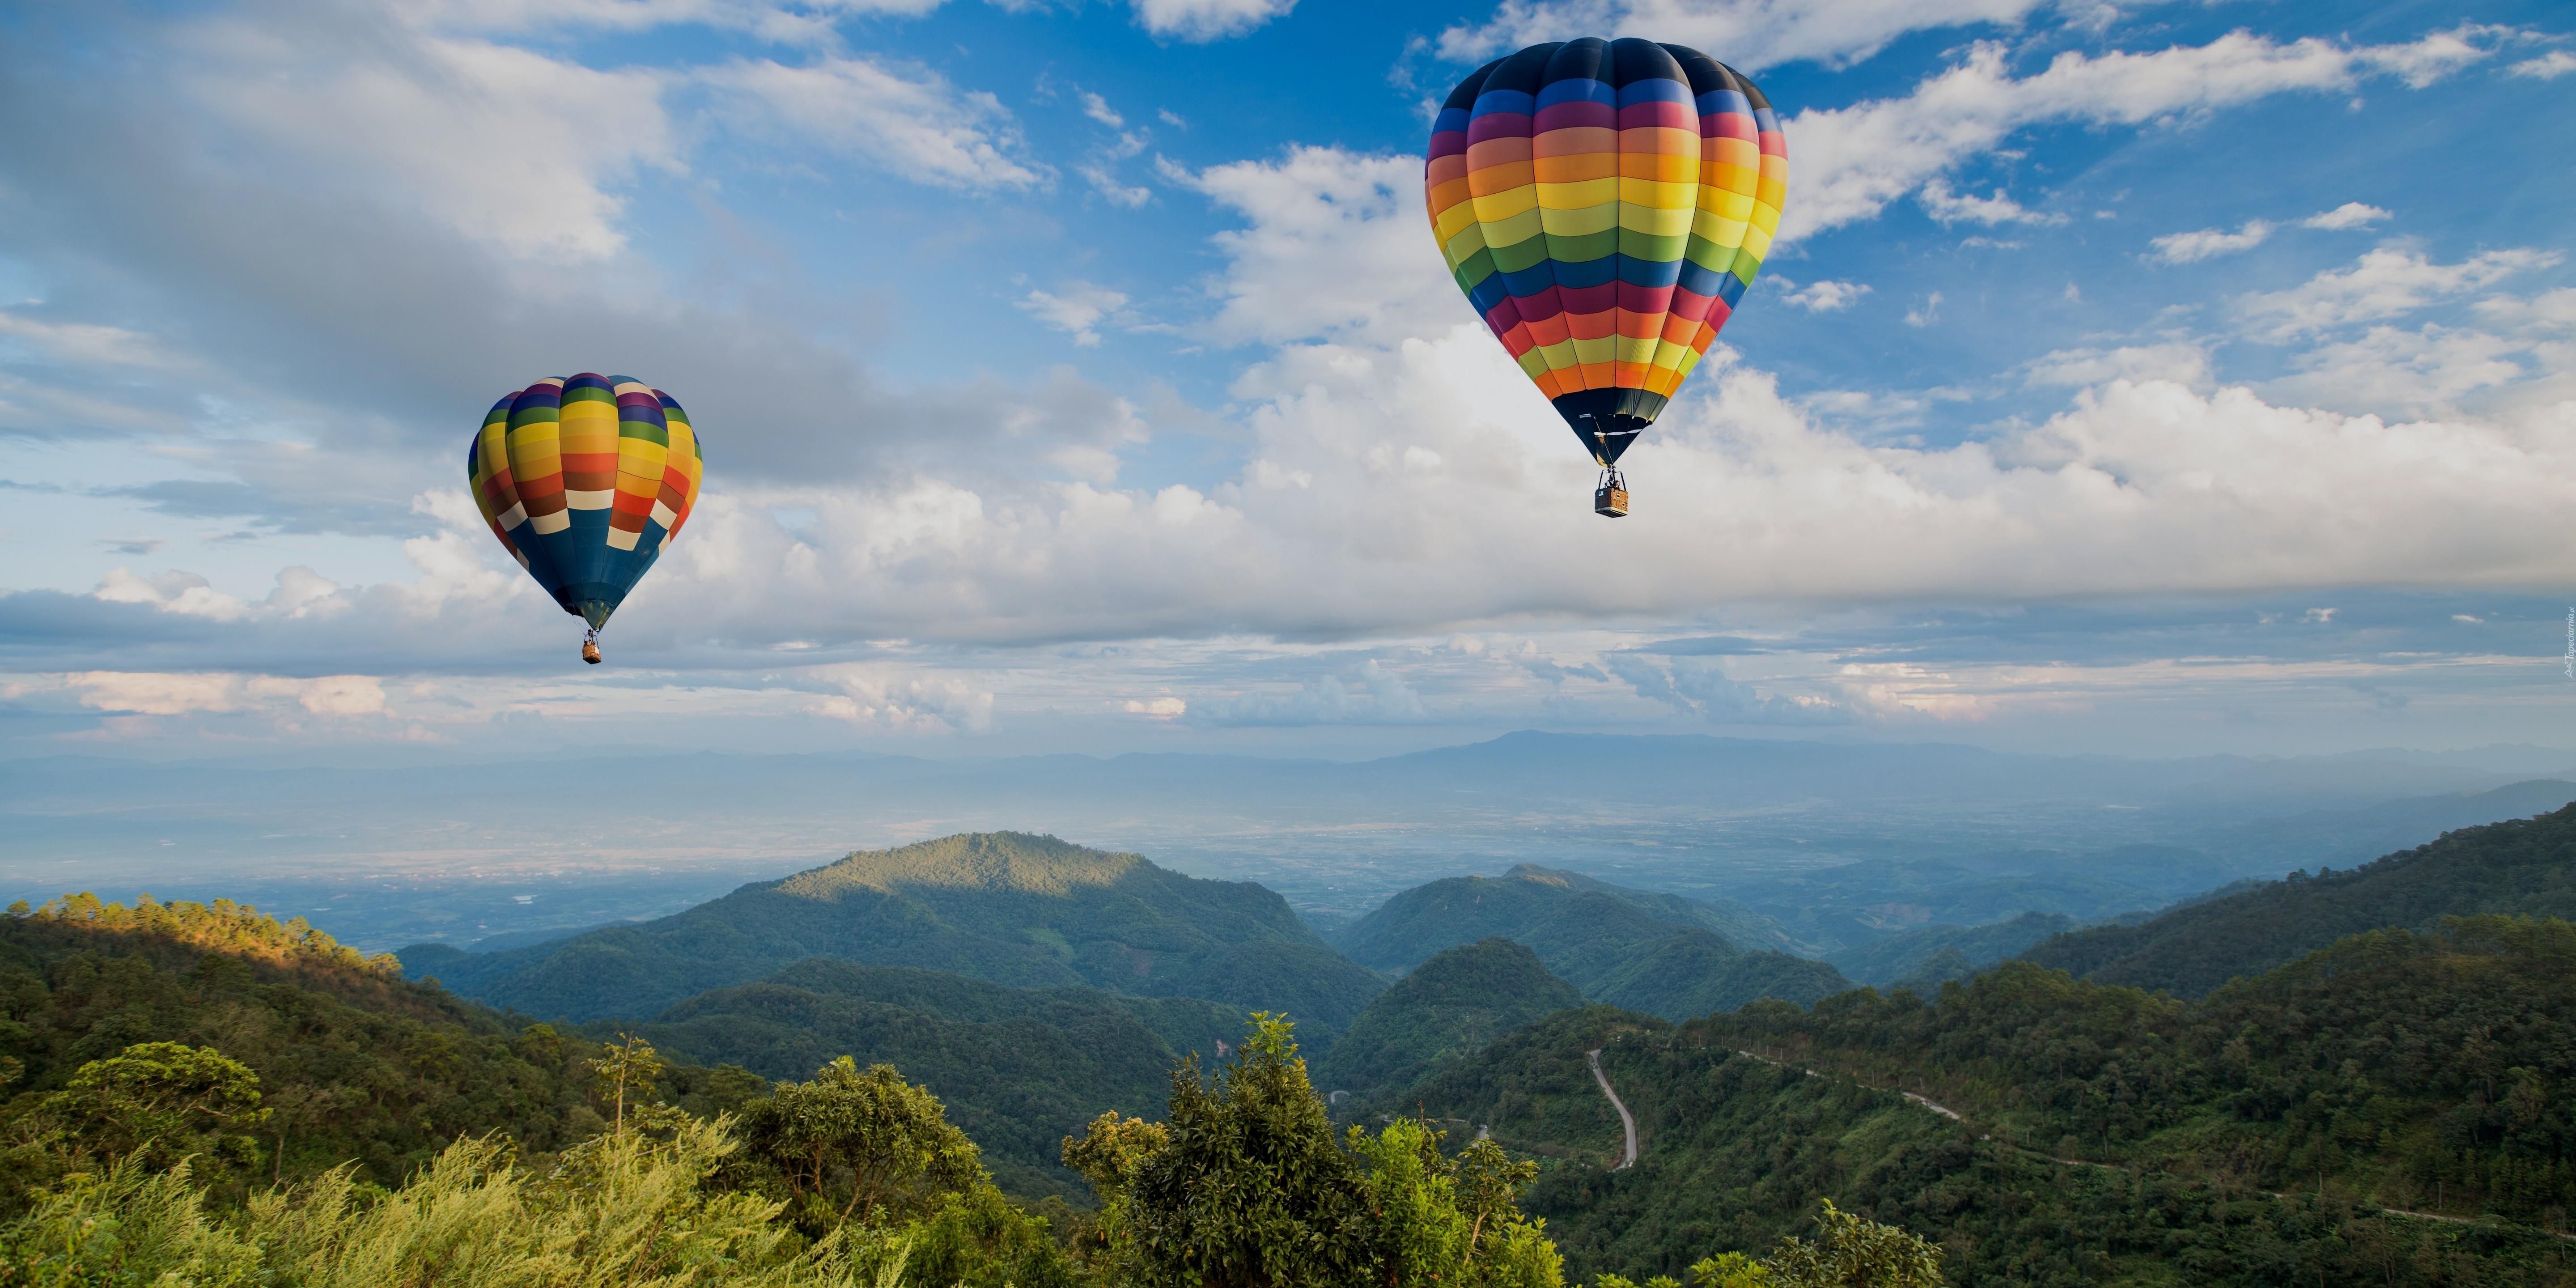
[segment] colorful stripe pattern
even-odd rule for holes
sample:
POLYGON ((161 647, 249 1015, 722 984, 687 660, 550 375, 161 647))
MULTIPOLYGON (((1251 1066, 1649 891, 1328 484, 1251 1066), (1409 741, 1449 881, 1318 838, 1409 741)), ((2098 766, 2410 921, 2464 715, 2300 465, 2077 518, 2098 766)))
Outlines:
POLYGON ((1772 105, 1750 80, 1694 50, 1638 39, 1586 39, 1533 46, 1479 68, 1451 92, 1433 126, 1424 181, 1433 229, 1459 285, 1504 345, 1602 464, 1611 464, 1659 413, 1731 316, 1776 234, 1786 195, 1786 143, 1772 105))
POLYGON ((599 629, 686 521, 698 496, 704 468, 699 441, 685 411, 669 395, 624 376, 581 375, 543 380, 503 397, 488 411, 466 457, 470 485, 480 510, 505 548, 564 608, 599 629))

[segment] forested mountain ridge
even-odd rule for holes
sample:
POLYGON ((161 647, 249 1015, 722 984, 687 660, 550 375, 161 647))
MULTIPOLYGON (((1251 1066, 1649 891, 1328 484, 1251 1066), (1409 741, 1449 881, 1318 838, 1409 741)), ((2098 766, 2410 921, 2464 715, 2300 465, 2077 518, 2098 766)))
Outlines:
POLYGON ((703 991, 751 983, 794 963, 816 957, 943 970, 1016 987, 1088 986, 1133 995, 1195 997, 1292 1014, 1321 1034, 1339 1032, 1385 982, 1331 950, 1273 892, 1252 883, 1191 879, 1131 854, 1108 854, 1039 835, 993 833, 959 835, 890 850, 856 852, 833 864, 773 882, 754 884, 676 915, 497 953, 472 955, 437 945, 414 945, 399 954, 413 976, 433 975, 461 994, 538 1016, 643 1018, 703 991))
POLYGON ((1550 973, 1528 947, 1497 936, 1447 950, 1427 960, 1372 1001, 1346 1032, 1314 1066, 1314 1079, 1321 1088, 1367 1094, 1402 1090, 1450 1059, 1466 1055, 1502 1035, 1554 1012, 1586 1005, 1579 989, 1550 973))
POLYGON ((1708 928, 1714 915, 1692 910, 1698 901, 1614 887, 1574 874, 1521 865, 1499 878, 1472 876, 1437 881, 1400 893, 1341 930, 1335 942, 1357 962, 1383 969, 1409 969, 1445 949, 1491 937, 1507 938, 1531 948, 1549 970, 1599 1001, 1677 1017, 1732 1007, 1765 995, 1805 1002, 1843 990, 1850 984, 1828 964, 1773 951, 1748 952, 1708 928))
POLYGON ((1512 1035, 1410 1092, 1433 1114, 1489 1125, 1497 1141, 1552 1158, 1529 1200, 1578 1273, 1678 1274, 1692 1247, 1757 1246, 1822 1196, 1942 1243, 1953 1283, 2276 1285, 2316 1283, 2563 1284, 2568 1248, 2550 1233, 2576 1203, 2576 1039, 2576 924, 2490 916, 2452 922, 2441 934, 2377 930, 2190 1002, 2087 982, 2017 961, 1926 997, 1858 990, 1805 1009, 1771 1001, 1677 1025, 1603 1010, 1564 1014, 1512 1035), (1606 1172, 1618 1131, 1580 1056, 1594 1047, 1640 1125, 1643 1153, 1635 1169, 1606 1172))
POLYGON ((1932 925, 1904 932, 1829 956, 1828 960, 1856 983, 1881 986, 1919 973, 1945 950, 1956 952, 1967 967, 1980 967, 2019 955, 2051 937, 2077 929, 2075 920, 2060 914, 2034 911, 2003 921, 1974 926, 1932 925))
POLYGON ((2026 960, 2098 981, 2201 997, 2239 976, 2253 975, 2327 947, 2345 936, 2392 926, 2430 930, 2444 917, 2495 914, 2576 917, 2576 804, 2536 817, 2461 829, 2415 849, 2393 854, 2348 871, 2300 875, 2181 907, 2135 925, 2093 927, 2049 938, 2022 954, 2026 960))
POLYGON ((814 959, 791 966, 758 983, 707 992, 681 1002, 635 1030, 661 1049, 703 1064, 734 1064, 771 1079, 798 1078, 845 1054, 863 1065, 891 1063, 942 1099, 950 1119, 979 1143, 998 1182, 1012 1195, 1080 1197, 1081 1182, 1059 1162, 1062 1141, 1106 1110, 1144 1116, 1167 1095, 1172 1065, 1191 1053, 1212 1061, 1220 1043, 1240 1037, 1245 1013, 1236 1007, 1193 999, 1132 997, 1085 987, 1019 989, 945 972, 814 959))
MULTIPOLYGON (((279 923, 244 905, 141 902, 129 908, 79 894, 0 918, 0 1070, 12 1096, 0 1112, 11 1124, 0 1173, 17 1186, 41 1182, 54 1163, 31 1145, 30 1117, 84 1065, 142 1043, 170 1042, 218 1048, 256 1074, 270 1116, 251 1132, 263 1177, 312 1175, 354 1159, 364 1180, 396 1185, 461 1134, 507 1133, 532 1155, 564 1148, 602 1125, 587 1099, 582 1044, 401 977, 390 957, 363 958, 299 921, 279 923)), ((725 1106, 760 1088, 747 1074, 675 1068, 673 1091, 696 1104, 725 1106)))

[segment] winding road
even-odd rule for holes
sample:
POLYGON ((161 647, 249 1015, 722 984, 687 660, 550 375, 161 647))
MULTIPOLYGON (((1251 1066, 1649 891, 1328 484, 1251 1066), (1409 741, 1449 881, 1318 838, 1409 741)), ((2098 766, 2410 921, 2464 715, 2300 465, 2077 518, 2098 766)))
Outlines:
POLYGON ((1600 1061, 1601 1049, 1596 1048, 1587 1052, 1590 1069, 1602 1091, 1618 1114, 1623 1124, 1625 1136, 1625 1151, 1623 1161, 1611 1170, 1623 1170, 1634 1165, 1638 1157, 1638 1133, 1632 1114, 1620 1099, 1607 1078, 1600 1061))

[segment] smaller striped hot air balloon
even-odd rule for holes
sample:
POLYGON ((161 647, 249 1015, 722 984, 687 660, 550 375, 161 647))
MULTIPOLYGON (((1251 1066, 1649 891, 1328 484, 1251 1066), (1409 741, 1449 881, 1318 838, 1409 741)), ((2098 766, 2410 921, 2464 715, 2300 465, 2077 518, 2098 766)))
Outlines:
POLYGON ((467 454, 467 472, 476 503, 500 542, 565 611, 587 621, 582 658, 593 665, 601 660, 596 638, 620 603, 683 526, 698 496, 703 472, 701 445, 684 409, 667 394, 628 377, 584 373, 539 381, 502 397, 490 409, 467 454))

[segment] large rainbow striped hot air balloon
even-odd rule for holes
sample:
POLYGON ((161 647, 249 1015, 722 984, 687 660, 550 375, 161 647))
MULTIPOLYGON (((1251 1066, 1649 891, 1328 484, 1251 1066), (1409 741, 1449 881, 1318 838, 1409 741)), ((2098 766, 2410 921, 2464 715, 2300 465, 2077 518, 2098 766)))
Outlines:
POLYGON ((1427 203, 1434 231, 1462 291, 1604 469, 1595 509, 1614 516, 1626 513, 1625 482, 1614 466, 1623 452, 1658 415, 1727 321, 1771 244, 1786 198, 1786 143, 1770 103, 1750 80, 1695 50, 1642 39, 1586 39, 1532 46, 1479 68, 1452 90, 1434 124, 1426 165, 1427 203))
POLYGON ((623 599, 685 523, 699 494, 703 470, 701 446, 686 413, 672 397, 630 378, 587 373, 537 382, 500 398, 488 411, 467 455, 468 477, 478 506, 500 542, 567 612, 585 618, 584 660, 601 661, 595 638, 623 599))

